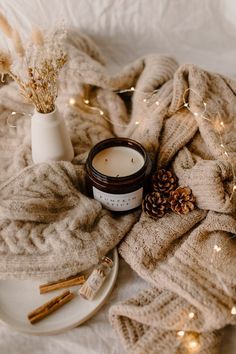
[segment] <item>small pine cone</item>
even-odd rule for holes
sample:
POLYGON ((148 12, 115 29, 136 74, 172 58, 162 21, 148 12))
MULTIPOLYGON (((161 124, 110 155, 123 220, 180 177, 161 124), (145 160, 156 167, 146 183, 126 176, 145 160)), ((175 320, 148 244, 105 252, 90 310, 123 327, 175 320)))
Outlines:
POLYGON ((176 175, 172 172, 168 170, 160 169, 162 170, 158 170, 152 177, 152 182, 153 190, 162 194, 164 194, 167 196, 172 191, 176 189, 177 187, 177 179, 176 175))
POLYGON ((169 205, 172 211, 178 214, 187 214, 188 212, 193 210, 195 206, 195 199, 190 188, 186 187, 178 187, 176 190, 171 192, 168 201, 169 201, 169 205))
POLYGON ((156 192, 152 192, 152 193, 147 194, 142 203, 143 211, 150 217, 154 219, 160 218, 163 217, 167 210, 168 206, 168 202, 166 198, 161 196, 160 193, 156 192))

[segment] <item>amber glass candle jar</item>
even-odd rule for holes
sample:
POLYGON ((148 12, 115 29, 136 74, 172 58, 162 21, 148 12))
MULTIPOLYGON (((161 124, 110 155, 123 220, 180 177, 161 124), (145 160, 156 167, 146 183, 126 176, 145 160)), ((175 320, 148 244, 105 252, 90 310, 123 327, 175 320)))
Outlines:
POLYGON ((99 201, 106 208, 115 212, 125 212, 132 211, 141 206, 144 193, 146 188, 147 180, 151 170, 151 162, 145 149, 141 144, 133 140, 126 138, 112 138, 100 142, 93 147, 90 152, 86 163, 87 179, 87 186, 90 196, 99 201))

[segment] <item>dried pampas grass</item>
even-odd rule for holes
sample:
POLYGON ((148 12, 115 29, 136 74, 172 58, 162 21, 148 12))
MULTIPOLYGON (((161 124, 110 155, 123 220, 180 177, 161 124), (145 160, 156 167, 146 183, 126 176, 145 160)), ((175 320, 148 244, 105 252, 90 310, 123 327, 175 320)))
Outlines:
POLYGON ((16 52, 20 57, 24 57, 25 53, 25 49, 24 49, 20 35, 18 31, 14 29, 13 28, 12 35, 12 43, 13 41, 14 48, 16 52))
POLYGON ((7 37, 11 38, 12 34, 12 28, 4 15, 0 13, 0 29, 4 32, 7 37))
POLYGON ((33 42, 36 46, 40 46, 39 47, 44 45, 44 37, 42 33, 38 28, 34 27, 33 28, 31 33, 31 37, 33 42))
POLYGON ((10 72, 12 63, 12 59, 10 55, 8 53, 4 52, 1 52, 0 50, 0 74, 5 74, 10 72))
POLYGON ((19 31, 12 28, 5 17, 0 13, 0 28, 10 39, 13 45, 16 55, 13 51, 12 55, 0 51, 0 75, 8 74, 18 85, 20 89, 20 94, 24 97, 26 101, 34 105, 37 111, 41 113, 51 113, 55 108, 55 101, 57 97, 58 89, 58 77, 60 71, 67 61, 67 56, 63 48, 63 41, 65 33, 62 29, 56 30, 50 35, 45 38, 40 29, 33 28, 31 34, 31 43, 25 48, 24 48, 19 31), (19 73, 14 64, 17 64, 17 59, 19 62, 19 57, 21 60, 20 64, 21 68, 19 73))

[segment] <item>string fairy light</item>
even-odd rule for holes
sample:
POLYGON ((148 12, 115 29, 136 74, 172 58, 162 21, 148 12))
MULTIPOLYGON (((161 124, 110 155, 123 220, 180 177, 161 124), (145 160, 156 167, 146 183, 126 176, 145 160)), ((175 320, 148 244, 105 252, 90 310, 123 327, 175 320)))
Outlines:
MULTIPOLYGON (((199 94, 194 90, 188 87, 183 94, 183 105, 179 109, 185 108, 189 111, 195 116, 203 119, 210 122, 215 128, 219 136, 220 144, 219 144, 222 149, 224 154, 231 165, 233 177, 233 185, 232 192, 230 196, 230 201, 233 197, 234 193, 236 190, 236 177, 234 168, 233 164, 230 160, 229 154, 227 150, 223 141, 222 132, 225 128, 225 125, 223 121, 213 120, 206 116, 207 110, 207 105, 199 94), (194 111, 191 109, 189 104, 186 100, 186 94, 191 92, 198 96, 198 97, 202 102, 203 108, 200 112, 194 111)), ((190 352, 194 352, 198 351, 200 345, 199 342, 199 335, 196 333, 186 334, 185 330, 181 330, 177 332, 177 336, 182 339, 183 343, 188 349, 190 352)), ((120 94, 130 92, 137 92, 148 95, 142 100, 145 104, 149 103, 151 99, 153 99, 158 91, 159 90, 155 90, 148 94, 145 92, 137 90, 133 86, 129 89, 117 90, 114 92, 120 94)), ((214 244, 213 249, 213 253, 211 259, 211 265, 213 268, 214 254, 218 254, 221 252, 222 248, 216 244, 214 244)), ((227 287, 217 273, 216 275, 222 287, 227 294, 232 297, 227 287)), ((97 107, 89 106, 93 110, 100 114, 102 116, 110 121, 108 117, 105 115, 104 111, 97 107)), ((234 303, 231 308, 231 315, 236 316, 236 306, 234 303)), ((195 312, 189 312, 188 319, 192 320, 195 316, 195 312)), ((90 103, 88 99, 84 99, 84 102, 88 107, 89 103, 90 103)), ((135 123, 136 126, 140 125, 141 122, 137 120, 135 123)), ((159 101, 155 99, 155 104, 159 107, 159 101)))
POLYGON ((17 117, 18 116, 22 116, 31 118, 32 116, 33 115, 29 113, 21 112, 12 111, 7 117, 6 119, 7 125, 11 128, 17 128, 17 124, 15 123, 17 122, 13 123, 11 122, 12 118, 16 121, 17 117))
MULTIPOLYGON (((192 114, 196 117, 202 118, 212 124, 219 136, 220 143, 220 147, 223 151, 225 157, 229 162, 231 166, 233 175, 233 186, 231 195, 229 200, 231 200, 236 189, 236 181, 234 167, 229 158, 229 154, 223 141, 222 133, 225 128, 225 123, 221 120, 215 119, 210 119, 207 113, 207 104, 197 92, 191 88, 187 88, 183 94, 183 105, 179 109, 185 108, 192 114), (191 92, 197 96, 202 102, 203 109, 199 111, 193 111, 190 106, 186 99, 186 97, 189 92, 191 92)), ((181 344, 191 353, 195 353, 199 351, 200 345, 199 334, 195 332, 187 332, 183 330, 179 330, 177 333, 177 337, 181 340, 181 344)), ((147 96, 143 98, 143 102, 147 104, 154 98, 155 104, 159 107, 159 101, 155 97, 158 91, 159 90, 155 90, 148 94, 144 92, 137 90, 133 87, 129 89, 117 90, 115 92, 120 94, 130 92, 138 92, 147 96)), ((216 242, 213 247, 213 251, 211 259, 211 265, 214 269, 214 259, 216 254, 220 254, 222 249, 216 242)), ((229 291, 227 287, 221 278, 218 274, 216 274, 217 278, 225 292, 232 298, 232 295, 229 291)), ((194 320, 196 314, 192 311, 188 313, 188 317, 185 321, 194 320)), ((232 316, 236 316, 236 306, 234 303, 230 311, 232 316)), ((105 116, 104 112, 100 108, 92 107, 92 109, 97 111, 100 115, 105 116)), ((85 99, 84 103, 88 105, 90 100, 85 99)), ((135 121, 135 125, 140 125, 141 121, 135 121)))
POLYGON ((185 338, 185 342, 184 344, 186 348, 190 353, 194 353, 199 351, 200 347, 200 345, 199 334, 194 332, 188 332, 185 338))
MULTIPOLYGON (((206 116, 207 112, 207 105, 202 98, 195 90, 189 88, 184 91, 183 100, 184 104, 180 109, 184 107, 190 111, 194 116, 199 117, 210 122, 210 123, 214 123, 213 120, 206 116), (189 104, 186 100, 186 94, 191 91, 195 94, 202 100, 203 108, 200 112, 192 111, 189 104)), ((200 348, 199 334, 195 332, 186 332, 182 330, 177 331, 177 337, 182 340, 180 341, 190 353, 198 352, 200 348)), ((229 161, 229 155, 223 142, 222 134, 222 130, 225 129, 225 125, 222 119, 216 129, 220 138, 220 147, 224 150, 224 154, 229 161)), ((214 255, 215 253, 218 254, 222 251, 221 247, 215 243, 213 247, 213 254, 211 258, 211 264, 213 267, 214 255)), ((232 163, 230 163, 232 168, 233 174, 233 184, 232 193, 230 197, 231 200, 236 189, 235 173, 234 168, 232 163)), ((227 294, 231 297, 232 294, 229 293, 228 289, 217 273, 216 275, 222 287, 227 294)), ((132 92, 139 91, 132 87, 130 89, 126 89, 115 92, 121 94, 127 92, 132 92)), ((195 317, 195 313, 191 311, 188 314, 188 320, 193 320, 195 317)), ((236 307, 234 304, 231 308, 231 315, 236 316, 236 307)), ((157 93, 157 89, 151 93, 149 97, 153 98, 153 96, 157 93)), ((146 97, 143 100, 144 103, 148 103, 150 98, 146 97)), ((157 99, 154 104, 159 105, 159 101, 157 99)), ((139 125, 141 121, 136 121, 135 124, 139 125)), ((96 108, 99 112, 101 116, 101 110, 96 108)), ((87 105, 89 102, 87 99, 85 102, 87 105)), ((216 127, 217 122, 215 122, 216 127)))
MULTIPOLYGON (((228 152, 223 141, 222 133, 221 131, 225 129, 225 125, 223 121, 218 122, 218 120, 215 121, 206 116, 207 110, 207 103, 203 99, 200 94, 191 88, 187 88, 183 94, 183 105, 178 109, 187 108, 194 116, 199 117, 212 123, 218 134, 220 139, 220 144, 219 144, 223 151, 223 153, 226 157, 230 164, 232 169, 233 179, 233 183, 232 192, 230 196, 230 201, 233 197, 234 193, 236 190, 236 175, 233 164, 230 160, 228 152), (197 96, 202 102, 203 109, 199 112, 191 110, 189 103, 186 99, 186 97, 189 92, 191 92, 197 96)), ((156 105, 159 106, 160 104, 159 100, 157 100, 155 96, 159 91, 159 89, 156 89, 151 92, 147 92, 139 90, 132 86, 132 87, 124 89, 111 91, 118 94, 131 93, 136 92, 145 95, 142 101, 147 104, 154 100, 156 105)), ((87 108, 103 117, 104 119, 108 121, 114 125, 121 127, 127 127, 127 125, 112 122, 102 109, 99 107, 92 106, 88 98, 82 98, 82 102, 86 105, 87 108)), ((70 105, 77 107, 77 101, 72 97, 69 101, 70 105)), ((133 123, 136 127, 141 125, 141 120, 137 120, 133 123)))
MULTIPOLYGON (((188 87, 183 94, 183 105, 178 109, 186 108, 190 113, 211 123, 216 132, 219 137, 219 146, 222 151, 222 153, 230 164, 232 169, 233 181, 233 185, 232 192, 230 196, 230 201, 233 197, 233 195, 236 190, 236 178, 233 164, 230 159, 230 155, 224 143, 222 134, 225 129, 225 124, 218 113, 216 119, 209 118, 207 110, 207 105, 199 94, 194 90, 188 87), (191 92, 197 96, 202 102, 203 109, 199 111, 193 111, 190 106, 188 100, 187 102, 186 97, 189 92, 191 92)), ((196 332, 188 332, 184 330, 177 330, 177 336, 181 341, 181 342, 190 353, 196 353, 200 347, 200 335, 196 332)), ((99 107, 93 106, 88 98, 80 97, 79 103, 76 98, 72 97, 68 100, 71 107, 82 109, 86 107, 87 110, 97 114, 106 120, 113 124, 105 112, 99 107)), ((118 94, 131 93, 137 92, 146 96, 141 100, 146 104, 154 104, 159 107, 160 103, 156 96, 159 90, 157 89, 150 93, 136 89, 132 86, 131 88, 119 90, 114 90, 113 92, 118 94)), ((214 259, 221 254, 222 248, 215 242, 213 246, 210 264, 214 269, 214 259)), ((232 297, 227 287, 218 274, 215 274, 225 292, 231 297, 232 297)), ((196 314, 192 311, 187 313, 186 321, 195 320, 196 314)), ((230 311, 232 316, 236 316, 236 304, 232 304, 230 311)), ((143 121, 138 120, 134 121, 134 126, 140 126, 143 121)), ((12 111, 9 117, 13 117, 20 113, 12 111)), ((16 127, 16 125, 10 124, 7 118, 7 122, 10 127, 16 127)), ((123 127, 127 127, 127 125, 119 124, 114 124, 123 127)), ((26 115, 23 112, 22 115, 26 115)))
MULTIPOLYGON (((178 330, 177 333, 177 337, 183 347, 190 353, 194 353, 198 351, 200 347, 199 333, 195 332, 191 332, 183 330, 178 330)), ((193 311, 189 311, 191 312, 188 312, 187 317, 185 323, 185 327, 187 326, 187 322, 191 321, 195 318, 195 314, 193 311)))
MULTIPOLYGON (((107 121, 110 123, 112 122, 110 120, 106 113, 99 107, 94 106, 91 104, 89 99, 80 98, 80 100, 77 100, 73 97, 72 96, 69 100, 69 105, 77 109, 82 109, 87 111, 91 113, 91 112, 96 113, 101 116, 107 121)), ((121 127, 126 127, 126 125, 117 123, 114 125, 121 127)), ((140 121, 136 121, 135 124, 138 125, 140 121)))
POLYGON ((191 88, 188 88, 184 91, 183 96, 183 101, 184 103, 182 107, 180 107, 180 108, 184 107, 188 109, 194 116, 199 116, 204 119, 210 121, 211 121, 210 119, 205 116, 205 114, 207 110, 207 105, 202 98, 196 91, 191 88), (202 102, 203 106, 203 110, 199 112, 193 111, 190 107, 189 103, 186 100, 186 96, 189 92, 193 92, 196 96, 198 96, 202 102))
POLYGON ((76 99, 72 97, 69 99, 69 104, 71 105, 75 105, 76 103, 76 99))
POLYGON ((177 332, 177 334, 179 337, 183 337, 185 335, 185 331, 181 330, 177 332))
POLYGON ((214 249, 216 252, 220 252, 221 251, 221 247, 220 247, 216 244, 214 245, 214 249))
POLYGON ((177 332, 177 336, 179 337, 180 342, 185 349, 190 353, 195 353, 199 351, 200 347, 200 337, 199 333, 195 332, 188 332, 181 330, 177 332))
POLYGON ((236 306, 233 306, 231 309, 231 313, 232 315, 236 315, 236 306))
MULTIPOLYGON (((82 97, 81 96, 79 100, 77 100, 73 97, 72 96, 69 100, 69 105, 76 108, 83 109, 81 105, 81 103, 85 105, 86 110, 89 110, 100 115, 101 116, 110 123, 111 123, 111 121, 105 112, 99 107, 92 105, 90 101, 86 96, 86 98, 82 97)), ((155 95, 158 93, 159 89, 156 89, 151 92, 141 91, 143 90, 135 89, 133 86, 130 88, 118 90, 112 90, 113 93, 119 94, 132 93, 137 92, 140 94, 145 95, 145 98, 142 99, 143 102, 148 104, 153 103, 158 106, 160 105, 160 102, 156 99, 155 95)), ((112 122, 112 124, 118 127, 122 127, 126 128, 128 124, 124 124, 116 123, 112 122)), ((134 123, 135 127, 136 126, 140 125, 140 120, 136 120, 134 123)), ((97 99, 99 98, 97 95, 97 99)))
POLYGON ((230 196, 230 200, 232 200, 234 193, 236 190, 236 174, 235 170, 234 165, 231 161, 229 154, 229 153, 226 148, 223 139, 223 135, 222 133, 225 129, 225 125, 220 116, 218 112, 217 115, 217 117, 214 123, 214 126, 219 138, 220 142, 220 146, 222 149, 223 154, 227 157, 226 158, 230 164, 231 166, 233 178, 233 185, 232 192, 230 196))
POLYGON ((195 313, 192 312, 191 311, 188 315, 190 319, 193 319, 195 317, 195 313))
MULTIPOLYGON (((223 289, 227 295, 228 295, 230 299, 234 297, 233 296, 224 282, 217 272, 216 271, 216 276, 223 289)), ((213 249, 213 254, 210 261, 210 264, 213 269, 215 269, 214 266, 214 257, 215 259, 214 253, 218 253, 222 251, 222 248, 215 243, 213 249)), ((231 313, 231 315, 236 315, 236 306, 232 301, 232 306, 230 311, 231 313)))

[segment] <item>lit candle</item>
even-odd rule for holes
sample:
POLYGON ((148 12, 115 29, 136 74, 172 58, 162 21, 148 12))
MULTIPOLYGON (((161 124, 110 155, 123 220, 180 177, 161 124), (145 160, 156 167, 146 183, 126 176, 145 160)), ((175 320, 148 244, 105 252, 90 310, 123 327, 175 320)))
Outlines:
POLYGON ((107 209, 117 212, 131 211, 139 207, 142 203, 145 182, 151 168, 150 161, 146 152, 142 145, 135 141, 125 138, 111 138, 103 141, 94 146, 89 155, 86 163, 88 191, 93 198, 97 200, 107 209))
POLYGON ((123 177, 128 176, 137 172, 143 167, 144 163, 144 157, 137 151, 132 148, 123 146, 114 146, 105 149, 101 151, 93 158, 92 163, 93 167, 99 172, 107 176, 116 177, 123 177))

